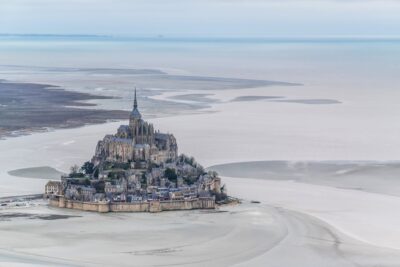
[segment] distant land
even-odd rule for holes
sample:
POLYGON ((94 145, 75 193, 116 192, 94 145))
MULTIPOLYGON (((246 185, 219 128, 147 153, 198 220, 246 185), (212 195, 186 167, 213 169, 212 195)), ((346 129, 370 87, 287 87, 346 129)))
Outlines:
POLYGON ((106 37, 110 37, 112 36, 106 35, 102 35, 84 34, 41 34, 29 33, 25 34, 11 33, 0 33, 0 36, 13 37, 83 37, 81 38, 90 37, 97 37, 102 38, 106 37))
POLYGON ((149 36, 112 35, 104 34, 105 35, 87 34, 72 34, 32 33, 0 33, 0 38, 21 39, 33 39, 62 40, 66 39, 71 40, 100 41, 145 42, 149 41, 166 42, 175 42, 212 43, 307 43, 320 42, 324 43, 335 42, 341 42, 345 43, 350 42, 400 42, 400 37, 394 36, 299 36, 295 37, 291 36, 243 37, 231 36, 233 37, 223 36, 218 37, 202 36, 195 37, 189 36, 167 36, 163 35, 149 36))

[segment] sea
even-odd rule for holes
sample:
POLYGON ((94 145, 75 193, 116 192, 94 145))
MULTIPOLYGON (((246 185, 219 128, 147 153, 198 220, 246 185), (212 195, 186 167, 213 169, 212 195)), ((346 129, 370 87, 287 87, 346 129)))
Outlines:
POLYGON ((305 84, 320 83, 359 83, 365 85, 390 84, 394 87, 399 78, 400 58, 400 39, 370 38, 185 38, 170 38, 164 37, 148 38, 78 35, 0 35, 0 66, 66 67, 133 68, 161 69, 174 74, 226 77, 253 79, 280 80, 305 84))

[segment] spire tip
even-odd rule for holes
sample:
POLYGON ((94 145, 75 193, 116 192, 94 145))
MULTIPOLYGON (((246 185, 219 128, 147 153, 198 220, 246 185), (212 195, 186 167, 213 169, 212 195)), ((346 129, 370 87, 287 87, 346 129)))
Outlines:
POLYGON ((138 106, 137 101, 136 91, 136 87, 135 86, 134 93, 134 109, 137 109, 138 106))

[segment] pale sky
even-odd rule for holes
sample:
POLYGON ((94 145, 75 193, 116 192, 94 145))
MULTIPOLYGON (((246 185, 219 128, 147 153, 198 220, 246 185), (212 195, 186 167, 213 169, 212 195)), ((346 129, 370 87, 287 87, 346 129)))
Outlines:
POLYGON ((82 0, 0 0, 0 33, 40 33, 63 34, 94 34, 144 36, 154 36, 159 35, 185 37, 230 37, 323 36, 400 36, 400 0, 263 0, 82 0))

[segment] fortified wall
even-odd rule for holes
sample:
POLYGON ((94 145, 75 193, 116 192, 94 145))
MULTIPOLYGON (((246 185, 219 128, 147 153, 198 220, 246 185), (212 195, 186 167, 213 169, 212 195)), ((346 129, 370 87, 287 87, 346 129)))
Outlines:
POLYGON ((53 207, 75 209, 85 211, 93 211, 102 213, 111 212, 153 212, 170 211, 181 210, 204 209, 215 209, 215 199, 210 197, 206 198, 201 198, 190 200, 180 200, 158 201, 143 202, 133 203, 118 203, 96 202, 86 202, 70 200, 61 196, 50 199, 49 205, 53 207))

